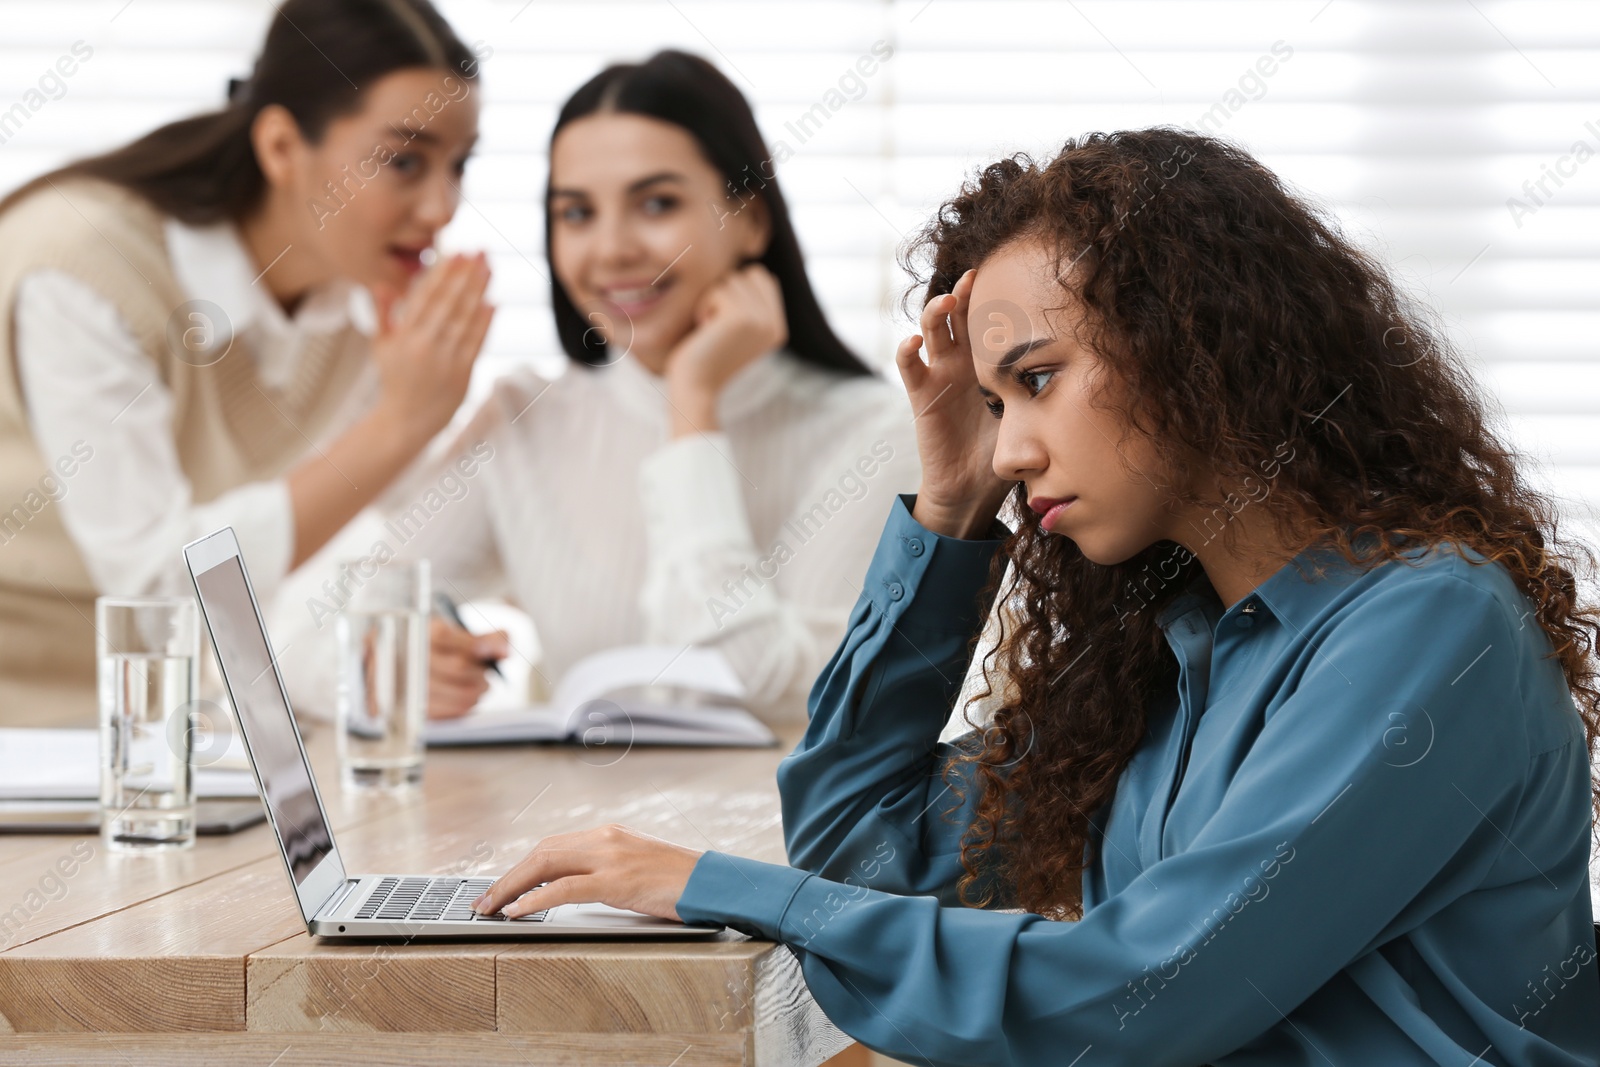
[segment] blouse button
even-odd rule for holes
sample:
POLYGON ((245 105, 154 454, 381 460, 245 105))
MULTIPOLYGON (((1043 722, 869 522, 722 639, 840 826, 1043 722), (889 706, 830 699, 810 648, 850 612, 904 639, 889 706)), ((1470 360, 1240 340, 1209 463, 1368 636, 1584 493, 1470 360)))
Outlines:
POLYGON ((904 595, 904 588, 902 584, 898 582, 893 582, 888 584, 888 591, 891 599, 898 601, 904 595))
POLYGON ((910 538, 907 542, 907 550, 913 556, 920 556, 924 550, 923 542, 917 538, 910 538))

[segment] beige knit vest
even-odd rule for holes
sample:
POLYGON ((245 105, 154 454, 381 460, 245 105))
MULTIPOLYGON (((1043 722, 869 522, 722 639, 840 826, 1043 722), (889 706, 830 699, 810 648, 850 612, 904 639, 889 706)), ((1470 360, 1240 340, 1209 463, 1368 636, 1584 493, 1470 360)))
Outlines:
MULTIPOLYGON (((18 285, 29 272, 55 268, 75 277, 112 303, 149 360, 153 379, 171 393, 176 454, 198 504, 245 484, 279 477, 304 455, 353 386, 369 352, 367 339, 352 327, 310 341, 287 388, 279 391, 259 383, 256 362, 240 337, 224 349, 196 350, 188 299, 173 274, 164 239, 162 215, 140 197, 105 182, 74 180, 45 186, 0 214, 0 409, 0 726, 91 725, 96 721, 94 587, 81 555, 62 524, 58 499, 75 491, 71 474, 101 456, 106 443, 86 438, 67 456, 42 456, 29 427, 15 363, 13 313, 18 285)), ((169 546, 176 561, 182 546, 169 546)))

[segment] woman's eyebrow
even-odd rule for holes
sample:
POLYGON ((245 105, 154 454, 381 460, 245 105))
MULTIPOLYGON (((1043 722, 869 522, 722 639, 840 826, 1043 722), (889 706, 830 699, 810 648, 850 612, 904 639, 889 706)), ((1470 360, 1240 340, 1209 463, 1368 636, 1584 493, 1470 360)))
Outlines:
MULTIPOLYGON (((1057 341, 1057 337, 1042 337, 1019 343, 1006 351, 994 365, 997 374, 1012 366, 1030 352, 1047 347, 1057 341)), ((993 398, 996 394, 979 383, 978 392, 986 398, 993 398)))
POLYGON ((682 181, 686 180, 685 176, 677 172, 663 171, 639 179, 629 184, 626 190, 630 193, 635 193, 656 183, 666 181, 682 181))
MULTIPOLYGON (((667 181, 685 181, 685 176, 677 172, 663 171, 646 176, 631 183, 627 186, 626 192, 630 194, 636 193, 654 184, 667 181)), ((577 197, 585 197, 589 195, 586 191, 578 189, 570 189, 552 188, 549 194, 551 198, 564 196, 577 197)))
POLYGON ((1051 336, 1046 336, 1019 343, 1007 350, 1001 357, 995 367, 999 370, 1005 370, 1031 352, 1055 343, 1058 338, 1051 336))

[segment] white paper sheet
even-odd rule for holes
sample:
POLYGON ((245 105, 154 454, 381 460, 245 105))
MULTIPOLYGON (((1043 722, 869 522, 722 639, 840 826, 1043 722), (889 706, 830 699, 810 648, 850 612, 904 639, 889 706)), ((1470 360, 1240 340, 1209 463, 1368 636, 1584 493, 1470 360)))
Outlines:
MULTIPOLYGON (((99 797, 99 735, 96 729, 0 728, 0 799, 62 799, 95 798, 99 797)), ((195 769, 196 794, 203 797, 256 797, 258 793, 241 738, 234 733, 227 750, 217 761, 195 769)))

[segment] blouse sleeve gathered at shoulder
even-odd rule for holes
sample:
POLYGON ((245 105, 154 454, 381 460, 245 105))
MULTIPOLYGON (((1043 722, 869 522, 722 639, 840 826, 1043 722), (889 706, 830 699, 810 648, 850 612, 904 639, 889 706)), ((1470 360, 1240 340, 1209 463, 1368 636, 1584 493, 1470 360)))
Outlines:
POLYGON ((841 635, 877 530, 894 494, 914 487, 918 464, 908 422, 889 403, 893 394, 875 390, 870 405, 861 403, 848 384, 828 399, 863 415, 844 435, 801 423, 775 430, 763 446, 828 458, 793 466, 814 472, 807 480, 755 486, 738 466, 733 436, 723 430, 671 440, 646 459, 640 470, 640 489, 646 526, 647 566, 639 603, 652 639, 703 643, 721 650, 745 685, 753 708, 781 716, 790 705, 795 708, 841 635), (756 535, 749 500, 756 493, 778 496, 785 502, 775 536, 756 535))
POLYGON ((66 455, 83 461, 59 501, 62 520, 96 586, 102 593, 182 595, 189 584, 178 547, 222 526, 232 526, 249 561, 257 588, 266 600, 289 570, 293 544, 293 523, 287 487, 282 479, 241 485, 200 504, 181 465, 172 433, 173 397, 116 306, 91 287, 61 270, 39 270, 25 275, 17 289, 14 323, 17 372, 36 445, 48 464, 66 455))

